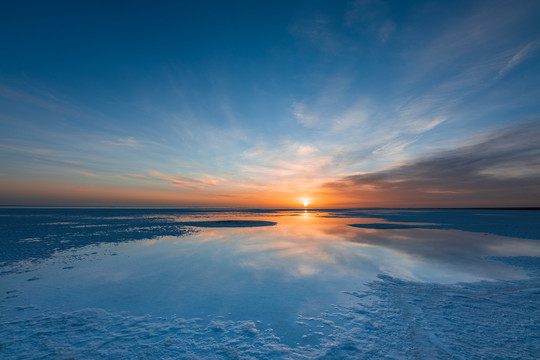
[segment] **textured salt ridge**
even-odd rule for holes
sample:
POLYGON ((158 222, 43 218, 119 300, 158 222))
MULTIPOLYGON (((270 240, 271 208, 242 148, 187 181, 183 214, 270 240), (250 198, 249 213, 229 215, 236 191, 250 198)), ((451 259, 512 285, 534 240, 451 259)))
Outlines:
POLYGON ((259 330, 253 321, 229 321, 216 319, 205 326, 201 319, 171 319, 148 316, 137 317, 119 314, 113 314, 100 309, 85 309, 71 313, 55 314, 45 314, 30 319, 17 321, 7 324, 1 324, 3 329, 6 325, 10 328, 1 330, 2 344, 1 356, 6 359, 47 357, 48 358, 88 358, 103 359, 126 358, 182 358, 201 359, 258 358, 262 355, 273 358, 282 358, 288 355, 301 355, 294 350, 282 345, 271 329, 259 330))
POLYGON ((201 319, 183 319, 146 316, 140 317, 111 313, 98 309, 86 309, 69 313, 45 313, 22 320, 8 320, 5 316, 0 319, 0 356, 5 359, 34 358, 172 358, 211 359, 338 359, 351 358, 374 359, 536 359, 540 348, 540 259, 529 257, 490 258, 524 268, 533 276, 528 280, 466 283, 446 285, 406 281, 383 275, 368 285, 368 291, 347 293, 359 299, 356 306, 337 306, 315 318, 299 316, 297 324, 306 328, 306 335, 302 344, 292 347, 284 344, 271 329, 262 329, 258 323, 251 321, 231 321, 218 317, 206 324, 201 319))

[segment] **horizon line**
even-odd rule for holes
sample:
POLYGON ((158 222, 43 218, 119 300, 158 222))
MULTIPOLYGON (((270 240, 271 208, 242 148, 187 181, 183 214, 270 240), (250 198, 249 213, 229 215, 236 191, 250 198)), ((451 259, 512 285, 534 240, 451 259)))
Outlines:
POLYGON ((21 208, 64 209, 151 209, 156 210, 160 209, 175 210, 231 210, 235 209, 250 210, 273 210, 277 211, 296 210, 308 210, 312 211, 331 210, 420 210, 540 210, 540 206, 518 206, 468 207, 346 207, 342 208, 322 207, 311 208, 307 207, 246 207, 236 206, 226 207, 210 206, 206 207, 190 206, 148 206, 126 205, 97 205, 93 206, 83 205, 4 205, 0 204, 0 209, 21 208))

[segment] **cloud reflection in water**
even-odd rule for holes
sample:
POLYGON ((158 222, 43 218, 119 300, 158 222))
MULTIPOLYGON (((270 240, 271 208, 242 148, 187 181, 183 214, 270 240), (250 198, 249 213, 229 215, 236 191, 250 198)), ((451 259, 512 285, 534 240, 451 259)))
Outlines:
MULTIPOLYGON (((241 266, 255 271, 279 273, 283 280, 316 277, 319 281, 351 277, 359 281, 372 279, 379 273, 415 280, 446 282, 522 278, 525 274, 518 269, 491 260, 485 256, 505 256, 540 255, 540 249, 537 241, 454 230, 424 229, 364 229, 347 226, 352 223, 381 223, 382 219, 364 218, 333 218, 332 214, 302 212, 274 218, 278 225, 261 231, 257 229, 243 229, 226 234, 235 238, 234 245, 241 266)), ((224 229, 200 234, 203 241, 217 240, 225 235, 224 229)))

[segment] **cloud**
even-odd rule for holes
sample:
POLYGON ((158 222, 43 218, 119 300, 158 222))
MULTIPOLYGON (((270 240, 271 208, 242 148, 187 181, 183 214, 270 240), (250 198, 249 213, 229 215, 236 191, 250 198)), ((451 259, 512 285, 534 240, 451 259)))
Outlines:
POLYGON ((98 177, 98 175, 90 172, 78 170, 75 170, 76 173, 89 177, 98 177))
POLYGON ((132 137, 127 137, 129 138, 118 138, 115 140, 104 140, 101 142, 108 145, 117 146, 124 146, 128 147, 137 148, 142 146, 142 144, 132 137))
POLYGON ((5 149, 7 150, 20 152, 33 154, 44 155, 49 155, 54 153, 54 151, 47 149, 32 148, 19 146, 13 146, 5 144, 0 144, 0 149, 5 149))
POLYGON ((313 128, 318 126, 320 122, 318 116, 314 115, 316 114, 308 113, 306 106, 303 102, 294 102, 292 111, 299 124, 300 124, 308 128, 313 128))
POLYGON ((442 145, 434 142, 447 141, 461 142, 460 138, 467 136, 465 122, 476 129, 481 123, 481 119, 510 106, 517 108, 521 102, 528 102, 532 96, 530 91, 524 96, 507 96, 503 102, 491 99, 503 92, 517 94, 522 88, 503 88, 497 80, 532 56, 539 46, 537 34, 524 35, 523 31, 538 7, 536 2, 524 2, 523 6, 517 7, 508 2, 500 1, 471 3, 466 10, 450 11, 446 3, 411 9, 414 16, 432 16, 441 20, 430 25, 420 22, 407 23, 408 15, 392 23, 394 13, 388 3, 376 0, 356 0, 348 3, 341 29, 336 22, 325 21, 326 28, 333 24, 334 34, 339 34, 341 49, 336 72, 315 75, 310 93, 294 100, 291 113, 297 123, 314 132, 305 132, 310 135, 318 131, 316 139, 321 148, 351 165, 348 172, 375 169, 391 165, 427 148, 442 145), (389 53, 386 46, 368 47, 371 43, 363 36, 379 38, 383 42, 392 37, 392 46, 401 50, 395 53, 401 64, 392 76, 384 96, 377 95, 379 85, 360 78, 369 72, 369 66, 360 70, 361 64, 370 65, 367 61, 350 66, 348 58, 363 59, 361 52, 369 48, 381 56, 381 61, 394 61, 383 56, 389 53), (450 130, 454 139, 440 135, 450 130), (349 45, 348 40, 357 45, 365 45, 363 49, 349 45), (373 86, 374 92, 365 86, 373 86))
POLYGON ((366 99, 359 99, 343 113, 337 116, 333 117, 331 122, 332 126, 332 130, 337 132, 348 131, 352 128, 357 128, 366 123, 369 119, 372 111, 370 101, 366 99))
POLYGON ((0 98, 10 99, 15 103, 20 103, 25 104, 25 107, 35 107, 43 109, 55 114, 59 114, 94 122, 99 121, 87 108, 83 107, 75 101, 61 94, 55 94, 55 92, 34 83, 29 85, 23 90, 13 88, 4 84, 0 84, 0 98))
POLYGON ((142 180, 146 179, 146 176, 138 174, 126 174, 126 176, 132 177, 140 179, 144 179, 142 180))
POLYGON ((524 46, 508 60, 504 66, 499 70, 495 79, 496 80, 501 78, 509 71, 521 63, 525 60, 537 49, 540 44, 540 41, 536 41, 528 43, 524 46))
POLYGON ((65 158, 66 154, 61 151, 46 149, 29 147, 21 146, 14 146, 6 144, 0 144, 0 151, 4 150, 22 153, 22 154, 30 156, 34 161, 38 161, 42 163, 48 163, 48 164, 65 166, 67 165, 70 167, 79 167, 82 163, 79 161, 74 160, 65 158))
MULTIPOLYGON (((533 1, 523 1, 521 6, 516 6, 511 1, 490 1, 488 7, 485 2, 472 2, 466 14, 462 14, 458 17, 445 15, 445 20, 441 22, 440 26, 433 29, 434 35, 429 44, 419 51, 413 60, 426 76, 432 76, 433 72, 448 71, 455 67, 468 66, 470 61, 483 62, 493 57, 494 54, 515 44, 517 38, 522 40, 522 36, 517 35, 515 29, 520 27, 519 24, 525 21, 536 12, 537 2, 533 1)), ((446 12, 449 10, 445 7, 434 6, 432 16, 440 16, 442 12, 446 12)), ((418 31, 426 30, 422 25, 418 31)))
POLYGON ((332 156, 324 152, 314 143, 306 143, 290 141, 284 141, 277 144, 271 144, 261 143, 252 149, 244 152, 239 174, 241 187, 246 187, 264 190, 275 190, 285 192, 296 192, 307 191, 316 187, 329 180, 332 169, 328 168, 332 165, 332 156))
POLYGON ((0 84, 0 97, 22 102, 30 105, 38 107, 57 113, 61 113, 74 114, 73 110, 59 103, 55 98, 51 96, 43 97, 35 96, 26 92, 19 91, 4 85, 0 84))
POLYGON ((402 152, 407 146, 415 142, 418 138, 419 137, 415 137, 412 139, 405 140, 399 139, 395 139, 386 143, 372 152, 374 154, 394 154, 402 152))
POLYGON ((359 200, 363 197, 373 199, 377 197, 383 201, 392 201, 396 203, 433 206, 470 205, 518 206, 533 205, 538 206, 534 199, 540 198, 540 119, 504 129, 489 135, 481 142, 417 159, 413 161, 384 170, 352 175, 338 181, 327 183, 326 188, 341 192, 345 192, 359 200))
POLYGON ((408 131, 414 134, 420 134, 428 131, 432 129, 446 121, 448 117, 444 115, 436 115, 435 111, 434 114, 427 114, 422 117, 407 121, 406 122, 407 128, 408 126, 408 131))
POLYGON ((115 176, 124 180, 128 180, 131 178, 141 179, 142 180, 146 180, 147 178, 146 176, 138 174, 116 174, 115 176))
POLYGON ((307 105, 303 102, 297 102, 293 103, 292 112, 298 123, 308 128, 317 128, 336 133, 347 131, 352 128, 357 128, 368 121, 373 110, 372 102, 366 98, 359 98, 340 111, 335 110, 329 111, 328 105, 317 102, 308 109, 307 105))
POLYGON ((163 174, 155 170, 150 170, 149 174, 157 178, 171 182, 175 186, 201 190, 207 186, 215 186, 221 181, 225 181, 225 179, 219 177, 209 176, 207 175, 205 179, 201 179, 181 176, 174 177, 163 174))

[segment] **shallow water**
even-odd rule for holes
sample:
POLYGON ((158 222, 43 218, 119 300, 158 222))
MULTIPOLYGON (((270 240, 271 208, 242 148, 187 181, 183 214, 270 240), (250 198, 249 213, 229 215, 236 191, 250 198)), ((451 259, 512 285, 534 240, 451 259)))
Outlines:
MULTIPOLYGON (((426 335, 398 348, 385 344, 388 353, 374 353, 376 326, 372 330, 366 324, 381 322, 394 334, 414 324, 416 317, 402 317, 402 324, 388 314, 405 309, 393 296, 391 302, 380 300, 397 289, 413 289, 422 296, 411 303, 427 303, 452 289, 459 282, 474 284, 474 289, 503 284, 531 300, 533 307, 526 316, 537 316, 538 263, 530 260, 540 256, 539 211, 366 211, 216 211, 105 209, 5 209, 0 213, 2 236, 0 288, 2 317, 0 327, 3 342, 0 353, 12 358, 44 355, 86 357, 101 348, 100 356, 199 356, 204 358, 277 356, 288 358, 325 356, 335 358, 373 354, 411 357, 415 346, 426 350, 423 356, 454 357, 459 353, 444 344, 444 336, 428 331, 436 313, 426 320, 426 335), (359 329, 366 330, 349 343, 344 340, 359 329), (493 233, 486 232, 486 224, 496 217, 493 233), (231 346, 242 350, 236 355, 228 354, 231 346), (163 330, 141 336, 147 328, 163 330), (66 327, 62 319, 73 321, 75 325, 66 327), (148 335, 154 345, 144 345, 148 335), (70 333, 69 341, 59 333, 70 333)), ((518 354, 524 358, 539 346, 533 338, 528 349, 518 354)), ((528 332, 537 335, 538 328, 533 326, 528 332)), ((452 333, 452 320, 444 324, 452 333)))

